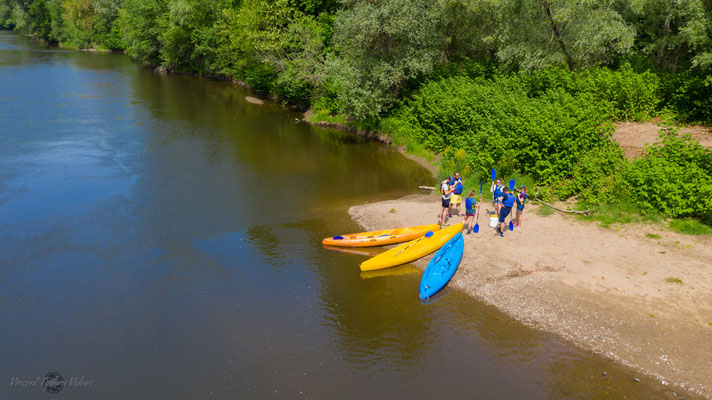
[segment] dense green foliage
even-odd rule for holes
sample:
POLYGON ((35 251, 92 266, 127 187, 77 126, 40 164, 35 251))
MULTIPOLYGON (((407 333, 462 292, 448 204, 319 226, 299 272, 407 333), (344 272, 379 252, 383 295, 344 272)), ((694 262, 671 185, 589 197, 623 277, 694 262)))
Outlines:
POLYGON ((569 91, 587 91, 619 105, 610 116, 616 119, 645 119, 664 110, 686 120, 712 122, 709 98, 712 91, 712 4, 707 0, 672 2, 664 0, 609 1, 549 0, 375 0, 366 2, 353 0, 0 0, 0 28, 16 29, 47 41, 85 48, 119 49, 154 66, 163 66, 170 70, 244 80, 260 92, 276 94, 293 104, 317 108, 375 125, 419 85, 471 60, 483 60, 502 72, 518 72, 530 77, 545 71, 569 91))
POLYGON ((655 93, 659 82, 655 74, 633 74, 628 66, 616 71, 592 69, 575 76, 560 69, 547 70, 536 76, 496 74, 490 77, 461 75, 443 78, 426 83, 382 124, 401 145, 412 139, 434 152, 443 154, 442 167, 447 171, 458 169, 469 175, 486 176, 489 168, 496 165, 501 175, 508 176, 515 172, 526 175, 548 188, 543 195, 564 198, 575 196, 588 206, 620 201, 632 204, 642 213, 657 213, 670 217, 697 217, 712 223, 712 150, 706 149, 689 136, 681 136, 672 128, 661 131, 659 142, 647 147, 641 157, 633 161, 625 161, 620 146, 610 140, 610 117, 643 115, 654 111, 658 102, 655 93))
POLYGON ((645 212, 659 212, 670 217, 699 217, 712 224, 712 150, 704 148, 688 135, 679 135, 673 128, 662 131, 658 142, 648 147, 642 157, 632 162, 625 174, 625 180, 630 185, 633 201, 645 212))
POLYGON ((505 174, 518 173, 546 187, 546 195, 564 198, 575 196, 588 205, 616 202, 636 205, 641 211, 677 217, 698 217, 712 221, 711 155, 692 140, 667 132, 636 161, 625 161, 620 148, 610 140, 611 121, 642 121, 661 116, 688 122, 712 123, 712 3, 708 0, 585 0, 179 0, 0 0, 0 29, 15 29, 48 42, 85 48, 118 49, 150 65, 174 71, 241 80, 260 93, 276 95, 288 103, 313 110, 316 117, 331 121, 343 121, 392 134, 396 142, 412 149, 442 153, 442 168, 457 168, 482 177, 493 165, 505 174))

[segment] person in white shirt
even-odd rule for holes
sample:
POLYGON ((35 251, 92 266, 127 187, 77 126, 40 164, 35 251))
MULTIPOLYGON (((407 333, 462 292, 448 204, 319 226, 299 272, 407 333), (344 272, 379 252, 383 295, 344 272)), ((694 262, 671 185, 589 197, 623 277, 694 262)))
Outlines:
POLYGON ((450 200, 451 192, 449 184, 449 177, 448 179, 443 180, 440 187, 440 190, 442 202, 442 207, 439 220, 439 225, 444 225, 449 212, 450 204, 450 200))

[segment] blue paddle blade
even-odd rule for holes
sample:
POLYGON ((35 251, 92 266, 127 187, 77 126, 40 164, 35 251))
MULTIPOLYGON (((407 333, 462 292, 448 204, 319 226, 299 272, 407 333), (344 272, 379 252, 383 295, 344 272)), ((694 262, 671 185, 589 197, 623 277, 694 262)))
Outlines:
POLYGON ((333 238, 331 239, 337 240, 341 240, 346 239, 342 236, 333 236, 333 238))
POLYGON ((515 187, 515 179, 511 179, 509 182, 509 189, 513 191, 515 187))
POLYGON ((475 233, 478 233, 479 231, 479 225, 477 222, 473 229, 474 234, 475 233))
POLYGON ((483 187, 483 182, 480 182, 480 194, 482 193, 483 187))
POLYGON ((492 181, 494 181, 496 177, 496 174, 495 169, 491 169, 491 177, 492 181))
POLYGON ((424 237, 428 238, 432 236, 433 236, 434 233, 431 231, 427 231, 429 232, 425 233, 424 237))
POLYGON ((509 231, 513 231, 514 230, 514 226, 512 221, 510 221, 509 224, 509 231))

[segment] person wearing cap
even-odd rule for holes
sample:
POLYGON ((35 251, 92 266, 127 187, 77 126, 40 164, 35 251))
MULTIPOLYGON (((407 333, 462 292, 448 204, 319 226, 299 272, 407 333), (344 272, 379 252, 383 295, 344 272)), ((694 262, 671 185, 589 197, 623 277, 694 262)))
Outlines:
POLYGON ((521 227, 521 219, 523 212, 526 200, 527 200, 527 189, 525 185, 521 185, 520 188, 519 193, 516 197, 516 202, 517 204, 515 216, 515 221, 514 225, 517 227, 521 227))
POLYGON ((513 206, 515 202, 515 196, 511 193, 509 187, 503 187, 503 194, 501 202, 501 206, 499 214, 499 220, 500 224, 499 229, 497 233, 503 238, 503 233, 506 229, 505 224, 506 218, 511 212, 513 206))

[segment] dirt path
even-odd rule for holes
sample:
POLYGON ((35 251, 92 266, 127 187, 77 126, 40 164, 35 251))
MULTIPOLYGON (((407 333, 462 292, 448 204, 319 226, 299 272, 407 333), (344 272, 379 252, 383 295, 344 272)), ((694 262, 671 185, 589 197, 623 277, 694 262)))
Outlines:
MULTIPOLYGON (((451 284, 478 298, 503 310, 524 323, 559 334, 577 344, 671 384, 706 397, 712 396, 712 238, 687 236, 660 230, 660 227, 631 225, 609 229, 558 214, 545 217, 535 214, 535 206, 527 206, 522 227, 499 238, 487 225, 487 214, 480 215, 480 234, 465 235, 465 254, 461 265, 451 284), (660 235, 660 239, 647 238, 646 233, 660 235)), ((436 222, 439 203, 435 195, 416 195, 401 199, 357 206, 350 209, 351 216, 367 230, 436 222)), ((429 257, 415 263, 423 270, 429 257)), ((453 217, 452 222, 460 222, 461 218, 453 217)))
MULTIPOLYGON (((661 128, 657 123, 653 122, 638 123, 634 122, 622 122, 614 124, 615 130, 612 139, 620 144, 628 158, 634 158, 640 155, 644 146, 655 142, 658 137, 658 133, 661 128)), ((712 147, 712 131, 709 127, 699 126, 689 126, 680 128, 680 133, 689 133, 705 147, 712 147)))

